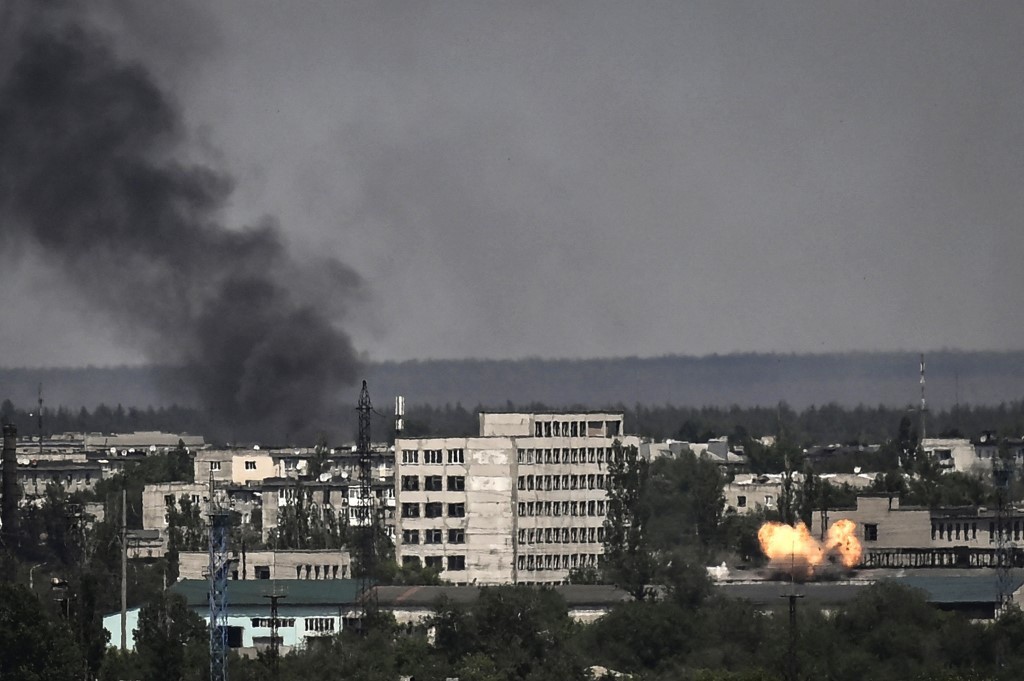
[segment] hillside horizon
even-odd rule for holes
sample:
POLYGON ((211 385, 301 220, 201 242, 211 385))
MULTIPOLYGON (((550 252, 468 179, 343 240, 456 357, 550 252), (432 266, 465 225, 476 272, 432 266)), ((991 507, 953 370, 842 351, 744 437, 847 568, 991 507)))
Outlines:
MULTIPOLYGON (((842 405, 918 405, 920 397, 918 352, 852 352, 848 353, 739 353, 698 356, 675 355, 589 359, 546 359, 494 360, 486 359, 389 361, 365 363, 362 372, 377 405, 388 405, 395 395, 404 395, 408 404, 456 404, 491 407, 535 403, 557 406, 604 407, 619 404, 725 405, 762 406, 784 402, 795 408, 834 403, 842 405)), ((196 404, 182 369, 166 366, 124 366, 114 367, 0 368, 0 399, 9 399, 17 405, 35 404, 40 383, 46 407, 91 408, 101 403, 140 407, 196 404)), ((1024 398, 1024 351, 951 351, 926 353, 928 407, 940 410, 958 404, 995 405, 1024 398)), ((359 386, 338 386, 343 399, 349 391, 354 403, 359 386)))

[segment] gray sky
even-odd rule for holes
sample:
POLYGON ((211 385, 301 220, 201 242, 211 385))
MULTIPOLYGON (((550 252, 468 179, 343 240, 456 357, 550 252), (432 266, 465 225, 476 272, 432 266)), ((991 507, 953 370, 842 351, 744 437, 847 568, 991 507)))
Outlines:
MULTIPOLYGON (((274 215, 297 254, 334 254, 365 278, 367 295, 342 323, 359 349, 372 359, 550 357, 908 349, 1018 349, 1024 246, 1024 5, 1019 2, 501 2, 219 2, 112 3, 100 19, 128 54, 141 58, 179 101, 194 139, 188 155, 216 164, 237 181, 226 220, 237 227, 274 215)), ((9 312, 0 328, 0 364, 36 366, 144 361, 127 332, 94 313, 44 261, 31 253, 15 252, 0 276, 9 312)))

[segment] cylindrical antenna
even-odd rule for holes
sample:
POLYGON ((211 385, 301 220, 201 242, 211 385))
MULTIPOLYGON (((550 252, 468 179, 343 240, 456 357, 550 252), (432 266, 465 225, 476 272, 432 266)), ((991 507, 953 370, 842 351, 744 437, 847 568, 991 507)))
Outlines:
POLYGON ((925 365, 924 354, 921 352, 920 359, 920 411, 919 415, 920 421, 919 425, 920 441, 922 444, 926 436, 926 416, 927 408, 925 394, 925 365))
POLYGON ((405 404, 405 400, 403 396, 396 396, 395 401, 395 425, 396 437, 400 436, 404 429, 405 404))

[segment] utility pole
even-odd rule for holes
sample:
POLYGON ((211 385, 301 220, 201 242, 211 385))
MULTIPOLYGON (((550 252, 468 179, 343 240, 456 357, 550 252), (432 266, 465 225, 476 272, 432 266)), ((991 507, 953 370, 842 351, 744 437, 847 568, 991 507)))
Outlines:
POLYGON ((271 600, 271 636, 269 653, 270 657, 272 678, 276 681, 279 677, 279 670, 280 640, 278 628, 279 626, 279 619, 278 600, 286 598, 286 594, 280 594, 275 591, 270 594, 266 594, 263 596, 271 600))
POLYGON ((789 635, 786 676, 787 681, 796 681, 799 673, 799 668, 796 649, 798 636, 797 621, 797 599, 804 596, 796 593, 795 589, 782 597, 788 599, 789 611, 789 635))

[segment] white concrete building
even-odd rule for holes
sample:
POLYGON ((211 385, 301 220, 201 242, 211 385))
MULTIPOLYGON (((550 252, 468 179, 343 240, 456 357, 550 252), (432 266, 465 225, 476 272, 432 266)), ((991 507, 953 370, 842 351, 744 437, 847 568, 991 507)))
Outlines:
POLYGON ((563 583, 572 569, 596 565, 603 550, 603 525, 607 509, 607 467, 616 440, 627 446, 639 446, 639 438, 624 435, 623 414, 610 412, 523 413, 481 413, 479 437, 399 439, 395 443, 396 544, 399 561, 440 569, 443 578, 457 584, 563 583))

